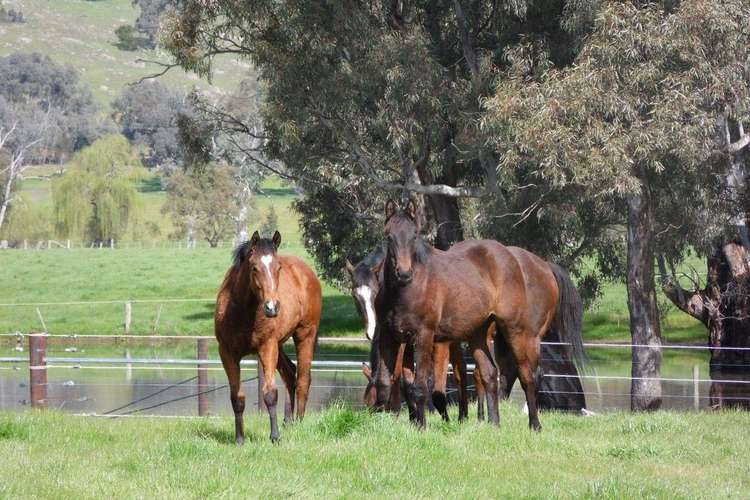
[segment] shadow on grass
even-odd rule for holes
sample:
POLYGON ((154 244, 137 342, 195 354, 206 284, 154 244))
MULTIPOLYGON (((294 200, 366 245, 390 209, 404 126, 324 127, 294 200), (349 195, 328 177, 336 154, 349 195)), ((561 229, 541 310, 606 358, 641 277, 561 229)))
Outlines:
POLYGON ((158 192, 162 191, 162 187, 160 178, 156 175, 143 181, 142 181, 138 187, 138 191, 142 193, 154 192, 158 192))
POLYGON ((206 320, 214 318, 215 309, 215 305, 209 303, 202 306, 206 310, 202 312, 198 312, 183 316, 183 319, 192 321, 199 320, 206 320))
MULTIPOLYGON (((201 438, 213 440, 220 444, 227 445, 236 445, 234 431, 232 427, 220 428, 208 425, 204 425, 196 430, 196 435, 201 438)), ((262 439, 260 436, 245 432, 245 443, 257 443, 262 439)))
POLYGON ((362 322, 357 312, 352 298, 348 295, 329 295, 323 297, 323 307, 319 335, 325 337, 333 334, 330 332, 353 331, 359 331, 364 329, 362 322))
POLYGON ((293 196, 298 195, 293 188, 283 187, 279 187, 277 188, 262 188, 261 192, 262 194, 270 197, 283 196, 293 196))

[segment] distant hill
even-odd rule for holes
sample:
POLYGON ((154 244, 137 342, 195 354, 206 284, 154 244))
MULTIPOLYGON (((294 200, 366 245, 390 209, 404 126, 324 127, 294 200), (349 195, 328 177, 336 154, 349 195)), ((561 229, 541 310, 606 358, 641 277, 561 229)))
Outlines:
MULTIPOLYGON (((79 72, 82 82, 89 85, 97 100, 106 105, 118 94, 124 86, 144 76, 158 72, 161 68, 135 61, 140 58, 167 61, 166 54, 153 51, 122 51, 115 46, 117 39, 113 31, 120 25, 133 23, 138 15, 138 8, 132 5, 132 0, 0 0, 1 4, 6 8, 21 9, 26 23, 0 23, 0 57, 18 51, 37 51, 48 55, 56 62, 73 66, 79 72)), ((241 80, 251 73, 251 65, 225 57, 217 62, 214 80, 211 84, 179 69, 173 69, 166 75, 160 78, 164 83, 187 91, 195 86, 218 94, 232 92, 241 80)))

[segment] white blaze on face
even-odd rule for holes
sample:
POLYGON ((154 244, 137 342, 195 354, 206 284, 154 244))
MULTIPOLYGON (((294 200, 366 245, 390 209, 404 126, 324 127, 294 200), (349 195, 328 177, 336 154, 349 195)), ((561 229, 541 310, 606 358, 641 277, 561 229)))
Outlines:
POLYGON ((376 324, 376 320, 373 303, 372 290, 367 286, 360 286, 355 291, 358 296, 362 299, 365 305, 366 321, 367 325, 366 330, 366 334, 369 340, 372 340, 374 336, 376 324))
POLYGON ((273 255, 264 255, 260 259, 266 270, 268 274, 270 282, 271 289, 273 290, 275 289, 275 285, 271 271, 270 266, 273 261, 273 255))

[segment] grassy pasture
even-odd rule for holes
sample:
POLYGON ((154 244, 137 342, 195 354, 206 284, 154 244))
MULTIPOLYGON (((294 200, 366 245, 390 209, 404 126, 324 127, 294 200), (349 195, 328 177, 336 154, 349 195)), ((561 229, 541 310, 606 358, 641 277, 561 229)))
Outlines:
MULTIPOLYGON (((4 0, 6 8, 21 7, 27 22, 22 24, 0 23, 0 57, 17 51, 30 52, 40 52, 49 56, 58 63, 70 65, 78 71, 82 82, 89 86, 97 101, 105 105, 118 95, 125 86, 143 77, 161 71, 158 66, 138 62, 137 59, 167 61, 167 55, 152 51, 122 51, 116 46, 117 38, 113 31, 120 25, 133 23, 139 14, 138 8, 134 6, 132 0, 102 0, 96 1, 75 0, 4 0)), ((250 67, 247 63, 235 61, 228 58, 220 58, 217 62, 214 78, 211 84, 179 69, 174 69, 161 78, 164 84, 187 91, 195 87, 217 94, 233 90, 241 80, 249 75, 250 67)))
POLYGON ((501 429, 477 422, 444 424, 432 417, 427 431, 417 430, 404 419, 334 407, 310 415, 302 422, 282 429, 281 444, 269 443, 267 417, 251 413, 246 418, 247 443, 243 448, 233 445, 233 425, 229 418, 194 420, 151 419, 97 420, 50 412, 0 413, 0 467, 7 472, 0 483, 0 496, 10 498, 73 498, 134 497, 184 498, 226 497, 427 498, 455 496, 463 498, 747 498, 750 493, 750 463, 746 459, 746 444, 750 438, 750 414, 737 412, 682 414, 665 412, 633 415, 616 413, 591 418, 545 413, 541 418, 545 429, 538 435, 527 430, 525 416, 509 405, 503 405, 501 429))

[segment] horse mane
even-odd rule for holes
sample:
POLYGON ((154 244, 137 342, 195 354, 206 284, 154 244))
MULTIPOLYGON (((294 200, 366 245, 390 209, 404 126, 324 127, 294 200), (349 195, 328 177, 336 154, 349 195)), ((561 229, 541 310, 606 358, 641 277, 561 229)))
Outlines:
POLYGON ((362 259, 362 261, 357 265, 364 265, 369 268, 373 268, 385 259, 386 254, 386 250, 384 242, 381 242, 379 246, 377 247, 362 259))
POLYGON ((242 264, 250 253, 252 246, 251 242, 248 240, 241 243, 234 249, 233 254, 233 269, 238 270, 240 269, 242 264))
POLYGON ((417 238, 415 255, 416 261, 422 264, 426 263, 428 259, 432 252, 433 247, 429 244, 425 238, 420 234, 417 238))
MULTIPOLYGON (((233 270, 239 270, 253 248, 252 242, 248 240, 238 245, 233 252, 233 270)), ((272 240, 267 238, 260 238, 255 244, 256 249, 263 254, 275 252, 275 247, 272 240)))

